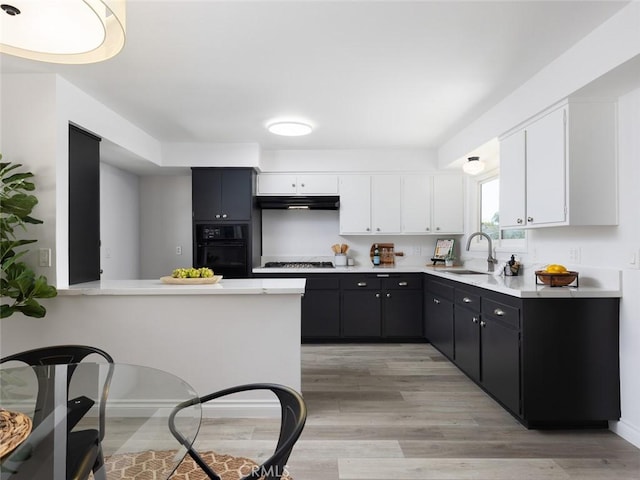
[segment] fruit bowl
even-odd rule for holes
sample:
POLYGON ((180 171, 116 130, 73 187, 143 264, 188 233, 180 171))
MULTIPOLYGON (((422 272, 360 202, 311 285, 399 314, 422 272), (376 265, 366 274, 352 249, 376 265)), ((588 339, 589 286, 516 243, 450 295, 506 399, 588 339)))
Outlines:
POLYGON ((560 273, 556 273, 548 272, 544 270, 536 270, 535 273, 537 278, 541 283, 552 287, 567 286, 576 281, 576 285, 577 287, 578 272, 574 271, 568 271, 560 273))

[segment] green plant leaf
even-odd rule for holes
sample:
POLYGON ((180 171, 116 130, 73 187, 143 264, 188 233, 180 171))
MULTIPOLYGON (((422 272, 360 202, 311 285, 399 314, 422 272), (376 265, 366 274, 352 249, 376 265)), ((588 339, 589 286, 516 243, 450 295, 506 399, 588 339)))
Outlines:
POLYGON ((29 299, 21 305, 15 307, 15 310, 20 312, 27 316, 37 318, 41 318, 45 316, 47 310, 43 306, 33 299, 29 299))
POLYGON ((33 209, 38 203, 37 197, 29 193, 35 190, 35 183, 29 180, 34 176, 31 172, 15 172, 22 165, 2 162, 0 168, 0 246, 1 265, 3 274, 0 280, 1 294, 4 299, 12 299, 13 303, 1 304, 1 318, 6 318, 16 312, 20 312, 27 316, 41 318, 45 316, 46 310, 35 298, 51 298, 57 296, 57 291, 55 287, 48 284, 46 276, 41 275, 36 278, 34 271, 21 259, 30 251, 25 246, 37 242, 33 239, 16 238, 16 227, 26 231, 28 225, 43 224, 42 220, 30 216, 33 209))

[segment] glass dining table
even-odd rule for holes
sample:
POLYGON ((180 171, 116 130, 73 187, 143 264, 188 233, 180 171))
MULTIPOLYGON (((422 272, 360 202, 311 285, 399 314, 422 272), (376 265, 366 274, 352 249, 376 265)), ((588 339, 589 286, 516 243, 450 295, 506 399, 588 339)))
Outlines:
POLYGON ((65 480, 72 477, 69 459, 78 452, 72 441, 89 432, 96 432, 105 462, 98 476, 110 480, 146 478, 167 479, 184 458, 188 446, 194 441, 200 427, 201 407, 195 391, 183 380, 165 371, 137 365, 82 362, 77 364, 9 367, 0 369, 0 480, 65 480), (170 430, 168 419, 174 414, 176 428, 186 440, 180 443, 170 430), (176 414, 173 408, 185 402, 190 405, 176 414))

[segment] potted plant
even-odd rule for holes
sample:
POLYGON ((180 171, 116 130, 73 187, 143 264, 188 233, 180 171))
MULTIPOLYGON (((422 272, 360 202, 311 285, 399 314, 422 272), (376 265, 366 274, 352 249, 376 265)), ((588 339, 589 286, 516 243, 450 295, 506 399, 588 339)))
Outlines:
POLYGON ((20 312, 27 316, 41 318, 45 316, 47 310, 35 299, 42 298, 51 298, 57 296, 57 291, 55 287, 48 284, 46 276, 36 276, 34 272, 21 258, 30 251, 22 247, 36 242, 36 240, 19 238, 16 234, 18 229, 26 231, 27 224, 40 224, 44 222, 30 216, 33 209, 38 202, 37 198, 30 193, 35 190, 35 184, 30 180, 34 175, 30 172, 14 172, 23 165, 6 163, 0 161, 0 244, 1 268, 0 288, 2 299, 0 318, 6 318, 16 312, 20 312))

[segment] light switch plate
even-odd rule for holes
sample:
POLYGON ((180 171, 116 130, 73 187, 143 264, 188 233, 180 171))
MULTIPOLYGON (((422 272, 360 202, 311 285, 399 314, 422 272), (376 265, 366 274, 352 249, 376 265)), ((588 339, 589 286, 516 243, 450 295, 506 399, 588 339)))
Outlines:
POLYGON ((39 251, 39 266, 42 267, 51 267, 51 249, 49 248, 40 248, 39 251))

